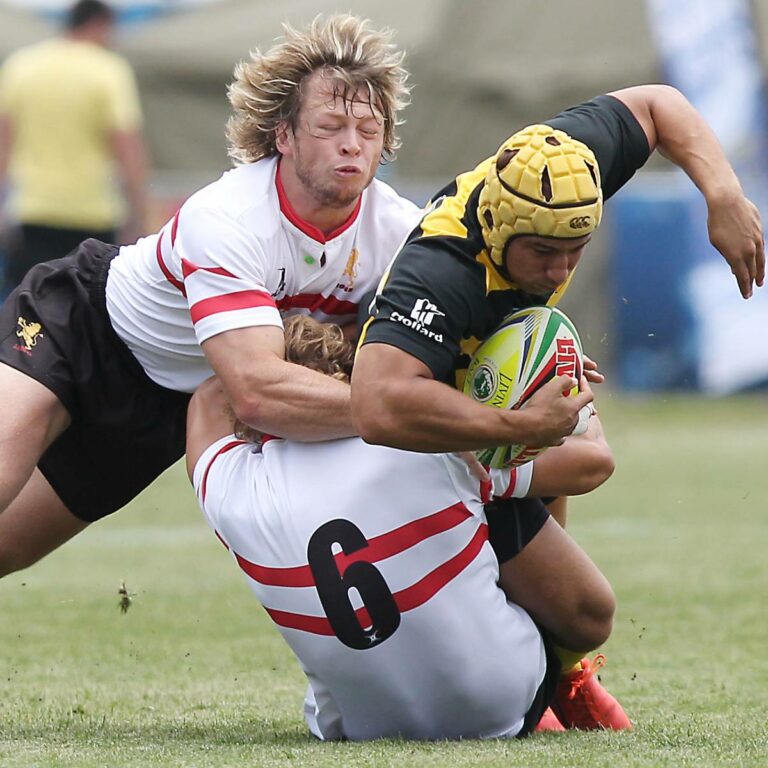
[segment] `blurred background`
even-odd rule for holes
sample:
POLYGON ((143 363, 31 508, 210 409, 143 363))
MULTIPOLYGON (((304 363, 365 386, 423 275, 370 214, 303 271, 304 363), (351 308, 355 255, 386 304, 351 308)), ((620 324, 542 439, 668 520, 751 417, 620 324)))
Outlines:
MULTIPOLYGON (((408 52, 406 65, 412 74, 413 102, 404 114, 403 147, 396 162, 382 168, 381 175, 402 193, 421 203, 459 172, 488 157, 509 134, 597 94, 640 83, 667 82, 679 87, 712 124, 748 192, 768 218, 764 71, 768 55, 768 0, 581 0, 514 0, 420 0, 346 0, 341 4, 319 0, 113 0, 119 15, 116 49, 132 64, 138 80, 151 159, 149 230, 162 225, 185 197, 229 167, 223 134, 228 111, 226 89, 234 64, 252 49, 268 47, 281 32, 281 21, 303 26, 319 12, 350 11, 396 31, 396 42, 408 52)), ((687 390, 718 394, 763 387, 768 381, 768 344, 762 344, 762 328, 768 328, 768 287, 744 303, 726 265, 707 243, 705 207, 689 180, 658 156, 607 206, 603 224, 582 263, 564 306, 581 330, 585 350, 611 375, 614 386, 632 392, 687 390)), ((0 62, 15 49, 54 34, 67 2, 58 0, 3 0, 0 4, 0 62)))

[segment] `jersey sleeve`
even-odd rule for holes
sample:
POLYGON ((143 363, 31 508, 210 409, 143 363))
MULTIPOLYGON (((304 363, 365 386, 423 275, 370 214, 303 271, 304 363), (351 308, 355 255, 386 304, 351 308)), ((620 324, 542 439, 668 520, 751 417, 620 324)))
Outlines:
POLYGON ((618 99, 609 95, 602 95, 582 104, 570 108, 544 123, 564 132, 587 145, 594 153, 599 166, 604 199, 608 199, 633 177, 635 172, 644 165, 651 153, 646 136, 640 124, 626 105, 618 99))
POLYGON ((530 488, 533 472, 533 460, 516 467, 509 467, 502 469, 489 469, 491 484, 491 496, 497 499, 520 498, 526 497, 530 488))
POLYGON ((371 315, 363 330, 360 344, 383 343, 397 347, 425 363, 438 381, 447 381, 453 372, 461 340, 472 325, 472 307, 482 305, 484 282, 478 274, 478 265, 457 254, 458 246, 452 244, 451 238, 425 237, 406 244, 392 263, 371 306, 371 315), (481 291, 473 290, 481 284, 481 291))
POLYGON ((193 487, 202 511, 213 530, 221 537, 220 530, 221 526, 219 518, 221 509, 226 509, 228 492, 238 493, 239 485, 232 480, 244 476, 245 465, 254 446, 242 440, 237 439, 233 434, 217 440, 202 453, 195 466, 193 474, 193 487))
POLYGON ((219 210, 197 209, 186 212, 182 206, 173 243, 174 258, 179 260, 183 283, 197 340, 201 344, 206 340, 225 331, 257 326, 282 326, 282 320, 274 299, 265 287, 266 253, 256 234, 250 231, 234 218, 224 216, 219 210))

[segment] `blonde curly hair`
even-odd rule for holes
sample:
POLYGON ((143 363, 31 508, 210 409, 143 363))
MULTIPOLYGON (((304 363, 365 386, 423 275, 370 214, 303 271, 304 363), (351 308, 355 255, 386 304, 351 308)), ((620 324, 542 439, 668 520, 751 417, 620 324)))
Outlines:
MULTIPOLYGON (((284 319, 285 347, 285 359, 289 362, 309 368, 343 382, 349 382, 351 375, 354 357, 354 345, 345 339, 342 330, 338 325, 321 323, 311 317, 303 315, 294 315, 284 319)), ((237 438, 251 442, 258 442, 263 433, 235 419, 234 412, 230 412, 234 422, 233 432, 237 438)))
POLYGON ((392 42, 391 30, 373 31, 369 21, 347 14, 336 14, 328 17, 317 16, 307 28, 296 29, 285 23, 283 36, 265 54, 257 49, 251 52, 251 60, 240 62, 234 70, 234 80, 228 88, 228 96, 233 112, 227 124, 229 155, 235 162, 248 164, 277 153, 276 138, 283 125, 294 127, 302 104, 302 85, 313 72, 322 70, 340 85, 339 94, 347 103, 361 90, 368 93, 370 104, 381 110, 384 118, 383 159, 392 159, 400 144, 395 128, 401 124, 398 114, 409 102, 408 72, 401 66, 405 55, 392 42))

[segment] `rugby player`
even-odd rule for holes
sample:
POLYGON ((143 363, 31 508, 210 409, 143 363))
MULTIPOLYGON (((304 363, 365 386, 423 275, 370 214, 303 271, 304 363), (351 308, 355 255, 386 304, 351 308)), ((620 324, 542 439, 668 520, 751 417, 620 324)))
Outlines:
MULTIPOLYGON (((380 288, 362 336, 352 381, 352 413, 358 432, 367 442, 414 451, 451 452, 522 443, 526 420, 536 421, 536 412, 489 409, 460 393, 468 362, 478 345, 511 312, 531 305, 557 304, 601 219, 603 202, 629 181, 656 148, 688 173, 707 201, 709 237, 731 267, 745 299, 764 281, 765 263, 762 225, 756 207, 746 198, 712 131, 687 100, 671 86, 650 85, 627 88, 570 108, 553 119, 525 128, 505 141, 496 154, 442 189, 397 255, 380 288)), ((567 614, 557 600, 563 585, 557 570, 541 567, 542 601, 531 601, 518 576, 528 557, 553 534, 561 533, 542 502, 528 501, 524 510, 513 500, 495 504, 500 514, 488 513, 489 524, 524 528, 530 546, 496 550, 500 561, 500 582, 510 600, 526 606, 534 620, 557 633, 558 617, 567 614)), ((557 715, 565 725, 583 727, 625 727, 625 717, 596 685, 588 708, 575 716, 558 708, 557 715)), ((593 683, 597 665, 582 657, 585 648, 564 642, 557 649, 566 674, 562 684, 581 689, 593 683)), ((591 600, 580 609, 611 620, 615 608, 614 597, 595 583, 591 600)), ((578 418, 572 412, 570 430, 578 418)))

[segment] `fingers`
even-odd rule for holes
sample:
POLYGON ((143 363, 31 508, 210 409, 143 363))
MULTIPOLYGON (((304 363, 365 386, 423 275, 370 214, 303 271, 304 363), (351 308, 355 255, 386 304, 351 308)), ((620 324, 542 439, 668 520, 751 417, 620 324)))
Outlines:
POLYGON ((765 245, 764 238, 760 237, 756 244, 757 249, 755 259, 756 268, 755 271, 755 282, 760 287, 764 286, 765 276, 765 245))
POLYGON ((750 264, 744 263, 732 267, 732 272, 735 277, 741 294, 744 299, 749 299, 752 295, 753 289, 754 261, 750 264))
POLYGON ((487 471, 477 458, 473 452, 469 451, 455 453, 455 455, 462 459, 467 465, 472 476, 481 483, 489 482, 490 477, 487 471))
POLYGON ((598 364, 586 355, 583 358, 583 373, 585 378, 591 383, 596 384, 600 384, 604 383, 605 377, 598 369, 598 364))
POLYGON ((576 410, 578 410, 590 404, 594 399, 594 393, 593 393, 586 377, 583 375, 579 383, 579 393, 573 397, 573 405, 576 410))

